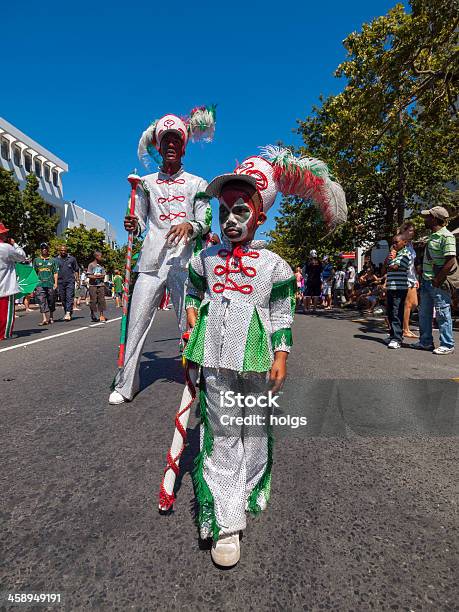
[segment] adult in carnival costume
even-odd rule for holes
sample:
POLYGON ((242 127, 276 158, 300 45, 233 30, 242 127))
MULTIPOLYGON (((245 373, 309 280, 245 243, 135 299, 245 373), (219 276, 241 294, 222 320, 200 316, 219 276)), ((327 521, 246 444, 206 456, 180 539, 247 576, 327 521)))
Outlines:
POLYGON ((109 398, 110 404, 119 404, 132 399, 139 389, 139 363, 143 346, 166 287, 169 289, 181 333, 185 332, 186 320, 184 310, 185 284, 187 277, 187 267, 193 251, 201 248, 202 236, 209 232, 211 221, 211 210, 208 196, 205 192, 208 183, 202 178, 185 172, 182 165, 182 159, 189 141, 212 141, 215 127, 215 107, 200 107, 192 110, 188 117, 184 118, 169 114, 152 123, 143 133, 139 142, 138 155, 148 169, 151 160, 162 161, 159 171, 140 178, 135 197, 135 214, 125 216, 125 229, 138 235, 148 229, 136 268, 138 275, 129 307, 129 319, 124 364, 115 378, 114 389, 109 398))
POLYGON ((189 285, 186 303, 188 322, 192 331, 183 356, 202 367, 199 392, 201 417, 200 452, 195 462, 194 481, 199 511, 198 520, 201 538, 213 538, 211 557, 218 566, 233 566, 240 558, 239 532, 246 528, 246 511, 256 514, 266 507, 270 494, 273 443, 268 409, 257 406, 222 404, 222 399, 228 391, 262 399, 265 407, 269 386, 272 393, 277 393, 286 377, 286 362, 292 343, 291 327, 295 308, 296 280, 291 267, 280 257, 266 248, 265 242, 254 240, 255 231, 265 220, 278 192, 311 200, 319 207, 328 226, 332 228, 346 220, 347 211, 344 193, 340 185, 331 180, 327 166, 319 160, 303 157, 297 158, 288 150, 271 146, 262 149, 262 155, 249 157, 231 173, 215 177, 207 188, 208 196, 218 198, 222 244, 209 247, 191 258, 189 269, 189 285), (245 416, 251 412, 249 427, 230 421, 231 417, 245 416))

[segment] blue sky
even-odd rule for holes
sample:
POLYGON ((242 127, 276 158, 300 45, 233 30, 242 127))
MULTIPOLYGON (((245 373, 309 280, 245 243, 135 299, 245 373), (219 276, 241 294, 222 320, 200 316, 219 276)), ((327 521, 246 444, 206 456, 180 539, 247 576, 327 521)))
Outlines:
MULTIPOLYGON (((299 138, 294 132, 297 119, 308 115, 319 96, 338 92, 343 84, 332 75, 335 68, 346 57, 342 42, 348 33, 361 29, 362 23, 387 12, 396 2, 383 0, 330 0, 326 2, 248 2, 232 3, 204 2, 91 2, 66 3, 50 1, 43 3, 25 1, 18 3, 9 2, 2 8, 3 90, 0 100, 0 115, 68 163, 70 172, 64 176, 64 197, 105 217, 115 225, 119 244, 125 241, 122 219, 129 189, 126 177, 134 167, 142 168, 136 157, 137 143, 141 133, 152 120, 168 112, 185 115, 195 105, 218 103, 216 139, 209 145, 191 144, 184 159, 186 170, 210 180, 214 175, 233 170, 236 161, 256 153, 259 146, 282 140, 286 143, 299 144, 299 138)), ((265 229, 271 229, 276 210, 272 208, 265 229)))

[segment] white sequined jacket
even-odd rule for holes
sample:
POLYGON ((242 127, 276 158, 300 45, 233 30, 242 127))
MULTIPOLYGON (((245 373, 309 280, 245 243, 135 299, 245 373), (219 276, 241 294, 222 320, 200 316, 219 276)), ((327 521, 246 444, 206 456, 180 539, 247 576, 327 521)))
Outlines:
POLYGON ((291 328, 295 306, 296 280, 289 265, 275 253, 267 249, 264 241, 253 241, 232 251, 232 244, 226 241, 221 245, 212 246, 193 256, 189 266, 189 282, 186 300, 186 308, 199 308, 199 314, 184 353, 189 360, 211 368, 226 368, 238 371, 248 371, 267 372, 271 367, 275 351, 289 351, 292 344, 291 328))
POLYGON ((186 172, 182 168, 175 175, 170 175, 160 172, 144 176, 137 190, 136 199, 135 213, 139 220, 139 233, 147 232, 137 264, 136 270, 140 272, 148 272, 155 271, 161 268, 163 264, 184 268, 188 265, 192 252, 203 235, 209 231, 211 222, 211 209, 208 198, 204 192, 208 184, 204 179, 186 172), (182 241, 178 245, 172 246, 168 245, 165 237, 171 226, 189 221, 193 228, 192 240, 186 244, 182 241))

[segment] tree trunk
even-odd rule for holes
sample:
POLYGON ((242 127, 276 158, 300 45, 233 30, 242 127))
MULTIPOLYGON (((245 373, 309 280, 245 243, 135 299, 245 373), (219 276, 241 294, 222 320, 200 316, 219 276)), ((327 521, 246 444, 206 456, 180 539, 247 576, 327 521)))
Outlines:
POLYGON ((397 225, 399 226, 404 222, 405 202, 405 186, 406 180, 404 164, 403 137, 403 125, 402 110, 399 113, 399 131, 397 153, 397 171, 398 175, 397 180, 397 199, 396 203, 397 221, 397 225))

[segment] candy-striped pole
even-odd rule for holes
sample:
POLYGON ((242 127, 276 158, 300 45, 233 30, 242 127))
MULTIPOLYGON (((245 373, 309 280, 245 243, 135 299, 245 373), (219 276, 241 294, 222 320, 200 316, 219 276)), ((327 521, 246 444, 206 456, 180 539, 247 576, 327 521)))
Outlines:
MULTIPOLYGON (((124 364, 126 340, 127 324, 129 300, 129 291, 131 274, 132 252, 134 233, 129 231, 126 257, 124 281, 123 285, 122 316, 120 334, 120 339, 118 359, 118 368, 123 368, 124 364)), ((129 215, 134 215, 135 211, 135 198, 138 184, 142 180, 136 173, 132 173, 128 176, 128 180, 131 186, 131 190, 129 210, 129 215)))
MULTIPOLYGON (((175 416, 175 429, 172 444, 167 454, 167 465, 165 469, 163 479, 160 487, 159 498, 159 509, 162 511, 167 511, 171 509, 175 501, 174 488, 175 482, 179 472, 179 464, 180 458, 184 450, 187 436, 186 430, 190 414, 191 407, 196 397, 196 384, 199 368, 185 359, 185 373, 186 383, 183 393, 180 407, 175 416)), ((182 337, 187 342, 190 332, 185 332, 182 337)))

